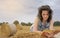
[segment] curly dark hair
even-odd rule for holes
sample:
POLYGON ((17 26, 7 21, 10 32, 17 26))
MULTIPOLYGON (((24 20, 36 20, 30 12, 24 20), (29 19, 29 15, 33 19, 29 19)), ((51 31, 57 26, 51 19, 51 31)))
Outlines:
POLYGON ((42 16, 42 11, 47 10, 49 15, 48 20, 47 18, 47 22, 51 22, 50 21, 52 18, 52 12, 53 12, 49 5, 44 5, 38 8, 38 17, 41 21, 41 23, 43 19, 42 16))

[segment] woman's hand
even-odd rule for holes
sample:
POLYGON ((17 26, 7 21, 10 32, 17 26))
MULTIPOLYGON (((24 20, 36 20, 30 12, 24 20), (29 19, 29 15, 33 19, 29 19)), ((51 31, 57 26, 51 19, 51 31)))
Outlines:
POLYGON ((53 33, 43 32, 42 35, 43 37, 52 38, 53 38, 54 34, 53 33))
POLYGON ((46 36, 49 38, 53 38, 54 34, 52 33, 48 33, 46 36))

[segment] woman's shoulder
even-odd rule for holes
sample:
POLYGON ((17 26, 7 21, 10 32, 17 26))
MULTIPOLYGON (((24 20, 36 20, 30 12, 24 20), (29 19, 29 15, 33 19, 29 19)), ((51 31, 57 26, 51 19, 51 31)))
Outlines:
POLYGON ((38 25, 39 21, 39 18, 37 17, 35 17, 34 22, 33 24, 36 25, 38 25))
POLYGON ((54 23, 54 20, 50 20, 50 23, 54 23))
POLYGON ((35 21, 39 21, 40 19, 37 17, 35 17, 35 21))

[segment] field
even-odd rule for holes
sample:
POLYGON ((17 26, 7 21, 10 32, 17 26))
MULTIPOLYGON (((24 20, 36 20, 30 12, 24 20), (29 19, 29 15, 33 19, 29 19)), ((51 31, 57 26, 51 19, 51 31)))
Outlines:
MULTIPOLYGON (((15 36, 11 38, 19 38, 17 37, 22 38, 43 38, 45 37, 41 37, 38 33, 31 33, 30 30, 30 26, 22 26, 23 29, 15 34, 15 36)), ((60 30, 60 26, 56 26, 54 27, 56 30, 60 30)))
MULTIPOLYGON (((23 26, 23 30, 29 31, 30 30, 30 26, 23 26)), ((60 30, 60 26, 54 26, 54 29, 59 30, 60 30)))
MULTIPOLYGON (((30 26, 22 26, 22 30, 19 30, 16 32, 16 34, 13 35, 13 36, 9 37, 8 38, 40 38, 40 35, 38 33, 32 33, 32 32, 30 32, 30 26)), ((60 26, 55 26, 54 28, 55 28, 56 30, 60 30, 60 26)), ((1 26, 0 27, 1 28, 1 26)), ((1 29, 0 30, 1 31, 1 29)), ((0 32, 1 33, 1 32, 0 32)), ((5 37, 4 38, 5 38, 5 37)), ((7 37, 6 38, 7 38, 7 37)))
POLYGON ((56 26, 54 27, 56 30, 60 30, 60 26, 56 26))

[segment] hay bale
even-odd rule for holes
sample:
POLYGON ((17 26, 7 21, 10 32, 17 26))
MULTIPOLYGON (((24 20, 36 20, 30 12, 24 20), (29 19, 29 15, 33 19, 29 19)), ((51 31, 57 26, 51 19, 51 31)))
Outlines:
POLYGON ((1 25, 0 27, 0 34, 1 32, 1 25))
POLYGON ((8 38, 10 37, 0 36, 0 38, 8 38))
POLYGON ((8 24, 11 30, 11 34, 17 33, 16 32, 17 30, 15 25, 13 24, 8 24))
POLYGON ((16 26, 12 24, 2 24, 1 28, 1 32, 0 36, 5 37, 7 37, 14 34, 16 31, 16 26))
POLYGON ((22 27, 22 25, 18 24, 16 25, 17 31, 24 29, 22 27))
MULTIPOLYGON (((47 38, 44 34, 44 32, 53 33, 53 34, 59 31, 55 30, 46 30, 42 31, 42 34, 37 32, 31 32, 22 30, 18 30, 20 31, 17 31, 15 35, 9 38, 47 38)), ((53 37, 55 36, 51 37, 51 38, 55 38, 53 37)))
POLYGON ((36 32, 28 32, 24 31, 26 32, 19 31, 13 36, 9 38, 40 38, 40 34, 36 32))

